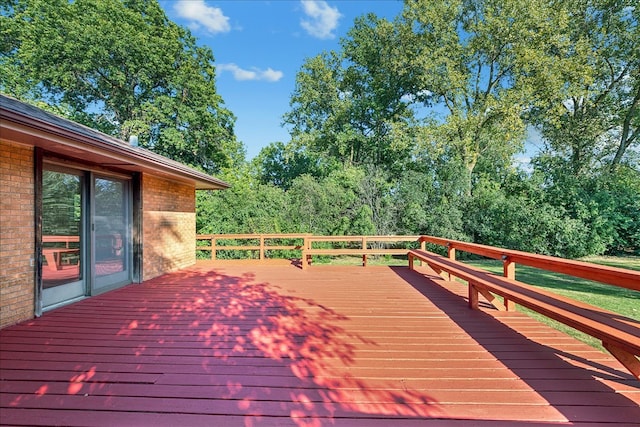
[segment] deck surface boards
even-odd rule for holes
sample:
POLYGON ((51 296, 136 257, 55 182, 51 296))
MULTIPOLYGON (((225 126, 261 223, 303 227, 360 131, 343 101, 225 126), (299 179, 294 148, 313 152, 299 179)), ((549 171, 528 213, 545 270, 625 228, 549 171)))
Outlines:
POLYGON ((611 357, 519 313, 500 313, 490 309, 468 310, 463 285, 442 280, 427 269, 411 272, 407 268, 314 266, 304 271, 289 265, 251 265, 220 263, 207 263, 94 297, 45 314, 42 318, 0 330, 0 425, 300 426, 426 426, 595 425, 637 426, 640 421, 640 385, 611 357))

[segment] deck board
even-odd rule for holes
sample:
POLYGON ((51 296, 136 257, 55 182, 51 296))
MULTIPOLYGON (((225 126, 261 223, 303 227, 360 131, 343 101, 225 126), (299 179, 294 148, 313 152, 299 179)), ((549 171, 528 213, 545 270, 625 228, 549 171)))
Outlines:
POLYGON ((0 425, 94 425, 355 426, 564 425, 594 426, 603 423, 619 426, 637 426, 640 419, 640 385, 612 357, 519 313, 502 313, 487 308, 477 311, 467 309, 463 285, 445 281, 426 268, 417 272, 402 268, 378 267, 316 266, 304 271, 290 265, 248 265, 204 262, 188 269, 94 297, 48 313, 41 318, 0 330, 0 425))

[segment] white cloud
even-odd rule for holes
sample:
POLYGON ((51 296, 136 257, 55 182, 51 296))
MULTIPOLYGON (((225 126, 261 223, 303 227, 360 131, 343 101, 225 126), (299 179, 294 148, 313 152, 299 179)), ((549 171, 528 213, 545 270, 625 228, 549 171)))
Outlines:
POLYGON ((268 69, 261 72, 263 79, 271 82, 275 82, 279 80, 283 77, 283 72, 281 71, 274 70, 270 68, 268 68, 268 69))
POLYGON ((301 19, 301 26, 312 36, 322 39, 326 39, 335 37, 333 32, 337 27, 339 19, 342 17, 337 8, 330 7, 325 1, 313 0, 301 0, 304 13, 309 19, 301 19))
POLYGON ((416 94, 407 94, 403 95, 400 99, 400 101, 410 104, 416 102, 416 99, 420 98, 421 99, 427 98, 433 96, 433 92, 430 91, 425 89, 420 91, 416 94))
POLYGON ((220 73, 227 71, 232 73, 235 80, 242 81, 247 81, 251 80, 258 81, 258 80, 272 82, 278 82, 283 76, 283 72, 268 68, 265 70, 261 70, 255 67, 249 70, 243 69, 233 63, 229 63, 227 64, 219 64, 215 67, 220 73))
POLYGON ((180 17, 190 20, 190 24, 197 28, 203 26, 212 33, 221 33, 230 31, 229 18, 225 16, 221 9, 216 7, 207 6, 204 0, 179 0, 174 4, 174 9, 180 17))

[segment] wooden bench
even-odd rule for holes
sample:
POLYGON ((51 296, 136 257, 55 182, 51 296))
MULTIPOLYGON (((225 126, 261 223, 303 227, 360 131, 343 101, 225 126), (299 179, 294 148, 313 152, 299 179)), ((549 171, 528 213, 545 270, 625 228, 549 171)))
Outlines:
POLYGON ((424 250, 410 250, 408 254, 409 268, 415 269, 415 259, 422 260, 438 273, 460 278, 468 282, 469 286, 468 304, 471 308, 478 309, 479 295, 482 295, 499 310, 512 310, 514 302, 601 340, 604 347, 630 371, 636 378, 640 378, 640 322, 603 309, 570 299, 507 277, 503 277, 478 268, 472 267, 455 260, 424 250), (500 301, 495 295, 501 296, 505 301, 500 301))

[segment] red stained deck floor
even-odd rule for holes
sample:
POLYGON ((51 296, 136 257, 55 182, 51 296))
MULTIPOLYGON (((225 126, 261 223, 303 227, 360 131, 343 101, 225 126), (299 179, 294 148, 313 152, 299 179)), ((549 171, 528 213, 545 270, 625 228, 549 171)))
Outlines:
POLYGON ((444 281, 425 269, 421 274, 404 268, 315 266, 306 271, 287 265, 250 265, 201 263, 196 267, 108 293, 47 313, 42 318, 0 330, 0 425, 296 426, 553 425, 638 425, 640 421, 640 385, 613 358, 521 314, 468 310, 461 285, 444 281))

